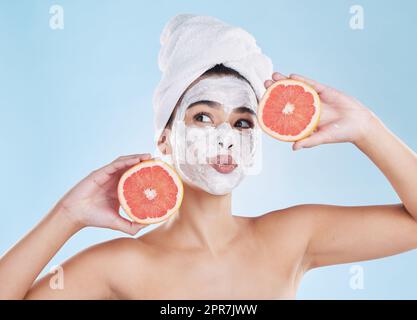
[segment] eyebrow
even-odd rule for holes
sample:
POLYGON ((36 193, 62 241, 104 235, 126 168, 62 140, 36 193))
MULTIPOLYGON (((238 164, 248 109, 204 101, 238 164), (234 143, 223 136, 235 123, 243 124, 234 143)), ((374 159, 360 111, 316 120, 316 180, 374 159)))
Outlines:
POLYGON ((201 100, 196 102, 195 102, 189 105, 187 109, 189 109, 199 104, 205 104, 209 106, 210 107, 216 108, 220 108, 221 106, 221 104, 217 102, 209 100, 201 100))
MULTIPOLYGON (((210 107, 216 108, 220 108, 222 105, 219 103, 214 101, 208 100, 202 100, 193 103, 189 105, 187 109, 189 109, 199 104, 204 104, 210 107)), ((233 109, 233 112, 240 113, 249 113, 253 115, 256 115, 255 111, 250 108, 243 106, 233 109)))
POLYGON ((256 115, 255 111, 247 107, 243 106, 241 107, 239 107, 233 110, 233 112, 240 113, 249 113, 253 115, 256 115))

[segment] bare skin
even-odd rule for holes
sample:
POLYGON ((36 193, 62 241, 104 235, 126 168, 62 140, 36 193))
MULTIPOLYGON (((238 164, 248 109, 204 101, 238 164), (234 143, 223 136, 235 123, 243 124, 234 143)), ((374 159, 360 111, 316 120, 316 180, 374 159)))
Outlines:
MULTIPOLYGON (((322 266, 373 259, 397 254, 417 247, 417 155, 384 126, 376 116, 357 101, 336 90, 300 76, 290 75, 291 78, 308 82, 318 91, 323 102, 323 114, 317 131, 307 138, 293 144, 293 150, 312 147, 320 144, 346 142, 354 144, 381 170, 401 200, 399 204, 364 206, 341 206, 321 204, 303 204, 270 212, 254 218, 246 218, 231 214, 231 194, 217 197, 186 185, 181 210, 164 224, 138 238, 120 238, 93 246, 78 254, 64 263, 64 290, 54 290, 49 286, 50 274, 34 282, 42 270, 65 242, 78 231, 89 226, 115 229, 134 235, 145 226, 127 221, 118 215, 119 206, 115 187, 122 173, 137 162, 150 158, 150 154, 121 157, 104 167, 94 171, 60 199, 43 220, 0 259, 0 299, 270 299, 294 299, 302 276, 309 270, 322 266)), ((199 105, 187 111, 187 121, 197 121, 202 125, 219 123, 226 120, 232 125, 242 128, 251 121, 251 114, 235 114, 226 119, 220 108, 199 105), (208 117, 198 115, 203 111, 208 117)), ((272 79, 265 83, 266 87, 285 76, 274 72, 272 79)), ((162 141, 160 147, 166 152, 170 152, 170 145, 162 141)))

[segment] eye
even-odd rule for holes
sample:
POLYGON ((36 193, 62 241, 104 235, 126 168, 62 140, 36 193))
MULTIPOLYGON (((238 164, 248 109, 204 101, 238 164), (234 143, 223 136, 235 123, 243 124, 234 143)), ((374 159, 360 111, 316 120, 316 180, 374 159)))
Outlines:
POLYGON ((235 122, 234 126, 237 128, 242 129, 246 129, 253 128, 253 126, 254 126, 252 121, 245 119, 239 119, 239 120, 235 122))
POLYGON ((203 112, 201 112, 197 114, 193 117, 195 121, 205 123, 211 123, 212 121, 210 117, 210 116, 203 112))

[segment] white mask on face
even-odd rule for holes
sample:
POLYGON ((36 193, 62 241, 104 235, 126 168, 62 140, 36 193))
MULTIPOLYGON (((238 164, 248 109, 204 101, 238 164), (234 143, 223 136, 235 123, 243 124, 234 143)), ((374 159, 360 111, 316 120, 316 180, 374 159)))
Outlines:
POLYGON ((245 81, 232 76, 210 77, 201 80, 186 92, 177 111, 172 127, 170 138, 172 149, 171 161, 181 177, 188 184, 202 189, 209 193, 216 195, 223 195, 229 193, 241 182, 245 175, 250 174, 253 170, 257 153, 260 143, 260 130, 256 123, 252 129, 242 129, 232 128, 227 121, 215 127, 210 125, 204 126, 186 125, 184 121, 187 108, 193 103, 206 100, 220 103, 223 107, 227 118, 237 107, 247 107, 255 112, 257 105, 256 96, 249 84, 245 81))

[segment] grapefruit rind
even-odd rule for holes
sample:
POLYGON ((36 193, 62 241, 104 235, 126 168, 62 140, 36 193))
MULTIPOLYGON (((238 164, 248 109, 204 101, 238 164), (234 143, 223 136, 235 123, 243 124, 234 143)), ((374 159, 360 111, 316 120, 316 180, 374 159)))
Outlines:
POLYGON ((162 160, 153 159, 151 160, 145 160, 135 165, 126 171, 122 176, 119 181, 118 186, 118 196, 120 204, 126 214, 133 220, 138 223, 143 224, 155 224, 166 220, 178 210, 181 205, 183 197, 184 191, 183 184, 179 176, 176 172, 174 168, 162 160), (177 197, 175 206, 167 211, 164 215, 160 217, 154 218, 149 217, 145 219, 142 219, 134 215, 126 201, 123 188, 125 180, 129 177, 135 172, 144 168, 154 166, 161 166, 170 176, 174 181, 178 188, 177 197))
POLYGON ((283 141, 290 142, 294 142, 300 140, 309 136, 316 128, 320 120, 321 108, 321 102, 318 93, 309 85, 303 82, 296 80, 288 79, 275 81, 266 91, 258 105, 257 114, 258 121, 262 130, 269 135, 274 138, 283 141), (262 119, 263 111, 264 106, 274 88, 280 85, 285 85, 283 86, 294 85, 301 86, 307 92, 312 94, 314 101, 314 105, 316 110, 310 122, 306 128, 297 135, 282 135, 268 128, 264 123, 262 119))

